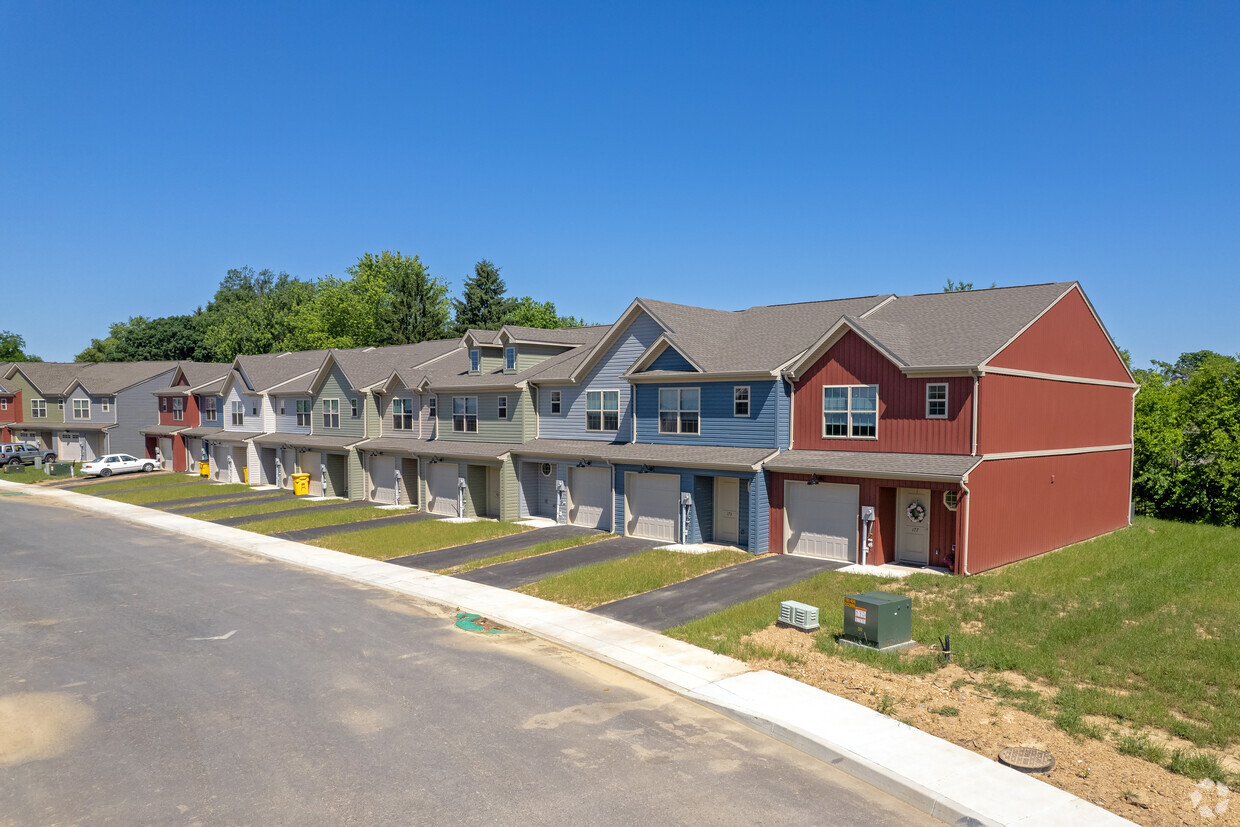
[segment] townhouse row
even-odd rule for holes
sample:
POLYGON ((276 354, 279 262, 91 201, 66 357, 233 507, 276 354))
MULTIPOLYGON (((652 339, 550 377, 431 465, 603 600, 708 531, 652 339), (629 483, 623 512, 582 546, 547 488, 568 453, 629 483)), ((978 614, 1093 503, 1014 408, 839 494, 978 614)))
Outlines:
MULTIPOLYGON (((194 471, 204 461, 213 480, 291 487, 291 474, 309 474, 312 494, 418 506, 439 514, 514 519, 539 517, 672 543, 723 543, 758 553, 772 551, 875 564, 912 563, 971 574, 1126 526, 1130 518, 1133 398, 1137 386, 1079 284, 1068 282, 965 292, 903 296, 887 295, 723 311, 638 299, 611 325, 563 330, 510 327, 408 346, 242 356, 229 365, 168 365, 162 386, 152 391, 142 450, 173 469, 194 471)), ((4 374, 9 384, 38 368, 21 366, 4 374)))

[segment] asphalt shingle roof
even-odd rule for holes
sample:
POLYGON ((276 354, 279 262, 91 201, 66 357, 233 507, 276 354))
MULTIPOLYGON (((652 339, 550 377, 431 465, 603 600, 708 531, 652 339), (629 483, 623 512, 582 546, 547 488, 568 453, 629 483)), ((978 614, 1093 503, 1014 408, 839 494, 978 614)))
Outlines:
POLYGON ((904 453, 801 450, 784 451, 764 464, 767 470, 779 472, 831 474, 845 476, 886 477, 898 479, 924 479, 929 478, 960 479, 981 461, 980 457, 965 455, 945 455, 904 453))
POLYGON ((563 440, 539 438, 525 443, 514 449, 514 453, 535 457, 556 457, 598 459, 616 463, 659 465, 692 465, 744 469, 751 469, 773 452, 768 449, 694 445, 673 445, 638 443, 611 443, 587 440, 563 440))
POLYGON ((250 355, 237 356, 235 364, 239 366, 254 391, 264 391, 303 374, 317 370, 322 364, 328 352, 324 349, 291 353, 250 355))

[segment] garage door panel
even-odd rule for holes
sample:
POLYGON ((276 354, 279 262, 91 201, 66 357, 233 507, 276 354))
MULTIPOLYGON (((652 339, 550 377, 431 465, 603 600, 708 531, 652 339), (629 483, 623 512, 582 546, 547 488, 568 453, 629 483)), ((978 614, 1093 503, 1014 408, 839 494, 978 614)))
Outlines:
POLYGON ((679 508, 680 478, 674 475, 628 473, 626 477, 625 503, 626 507, 626 533, 633 536, 675 543, 679 508))
POLYGON ((457 516, 458 500, 458 466, 454 463, 435 463, 428 466, 427 481, 429 510, 433 513, 449 516, 457 516))
POLYGON ((612 494, 610 469, 571 468, 569 476, 569 499, 568 520, 570 524, 600 529, 610 528, 605 523, 612 494))
POLYGON ((785 508, 787 527, 786 551, 792 554, 837 560, 855 562, 856 556, 859 504, 859 490, 858 486, 823 484, 812 485, 789 482, 786 489, 785 508))
POLYGON ((394 457, 378 456, 371 458, 370 472, 371 484, 370 497, 372 501, 388 504, 397 504, 396 461, 394 457))

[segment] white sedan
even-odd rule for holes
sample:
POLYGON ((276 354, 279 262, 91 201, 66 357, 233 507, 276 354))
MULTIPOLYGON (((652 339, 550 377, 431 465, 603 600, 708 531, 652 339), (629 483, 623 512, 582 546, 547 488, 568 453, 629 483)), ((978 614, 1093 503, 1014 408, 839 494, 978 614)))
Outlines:
POLYGON ((85 476, 92 476, 107 477, 113 474, 139 471, 146 472, 152 471, 155 467, 154 461, 150 459, 139 459, 126 454, 117 454, 113 455, 107 455, 82 464, 81 473, 85 476))

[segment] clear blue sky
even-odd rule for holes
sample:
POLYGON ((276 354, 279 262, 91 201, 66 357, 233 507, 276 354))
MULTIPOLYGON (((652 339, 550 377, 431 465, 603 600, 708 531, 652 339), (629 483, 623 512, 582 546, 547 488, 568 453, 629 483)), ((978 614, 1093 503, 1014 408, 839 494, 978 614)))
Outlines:
POLYGON ((44 359, 68 360, 117 319, 185 313, 209 300, 227 269, 249 264, 308 278, 342 272, 366 250, 415 253, 456 290, 480 257, 498 263, 511 293, 553 300, 561 312, 608 323, 637 295, 723 308, 889 292, 936 292, 949 277, 983 286, 1079 279, 1117 341, 1141 365, 1194 349, 1240 352, 1240 3, 523 3, 5 2, 0 9, 0 328, 18 331, 44 359))

